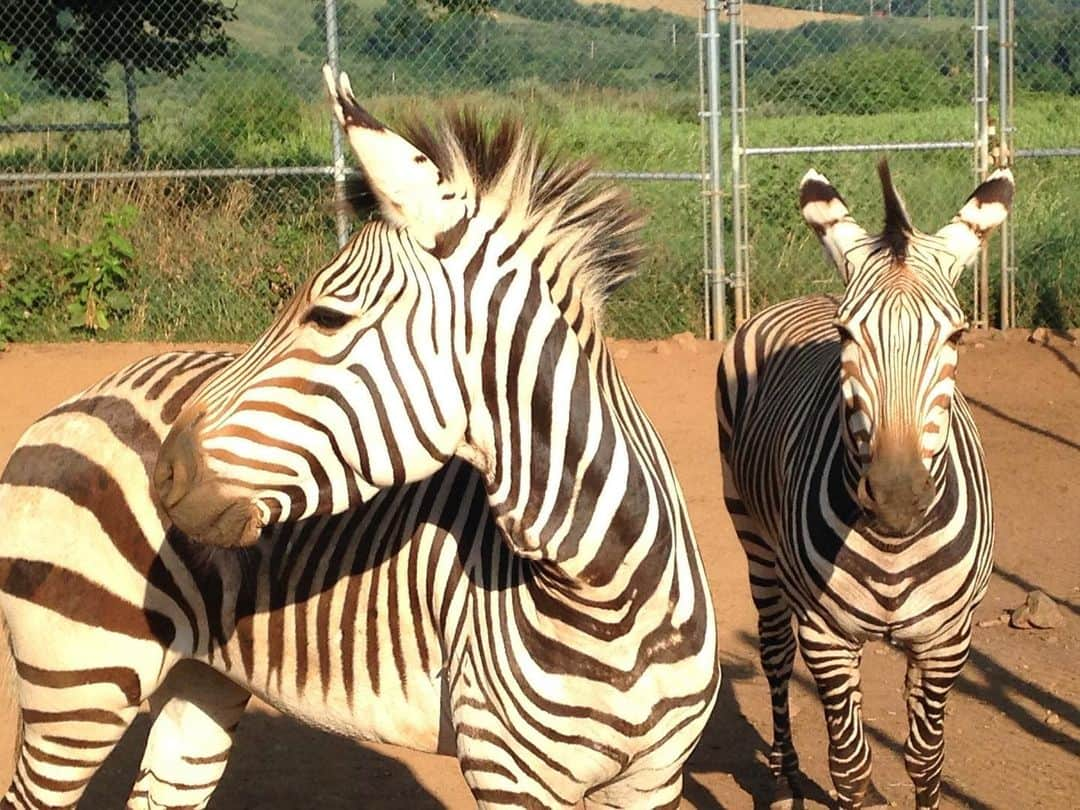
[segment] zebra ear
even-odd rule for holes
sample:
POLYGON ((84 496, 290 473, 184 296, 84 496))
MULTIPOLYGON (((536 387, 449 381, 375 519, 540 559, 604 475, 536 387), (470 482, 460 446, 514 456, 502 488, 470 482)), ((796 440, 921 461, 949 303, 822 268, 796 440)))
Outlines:
POLYGON ((330 65, 324 65, 323 74, 335 116, 343 129, 377 200, 385 220, 395 226, 407 229, 414 240, 428 250, 434 251, 439 243, 439 237, 457 225, 466 212, 459 195, 452 193, 442 173, 430 157, 377 120, 356 101, 347 73, 341 73, 336 83, 330 65))
POLYGON ((835 264, 846 284, 849 280, 854 258, 851 252, 859 249, 866 250, 869 240, 865 230, 854 221, 842 197, 826 178, 812 168, 804 176, 800 184, 800 206, 804 220, 818 236, 828 258, 835 264))
POLYGON ((955 284, 964 268, 974 261, 983 242, 991 231, 1005 221, 1010 211, 1015 185, 1011 170, 999 168, 974 190, 952 221, 937 232, 936 237, 944 241, 944 249, 956 257, 950 280, 955 284))

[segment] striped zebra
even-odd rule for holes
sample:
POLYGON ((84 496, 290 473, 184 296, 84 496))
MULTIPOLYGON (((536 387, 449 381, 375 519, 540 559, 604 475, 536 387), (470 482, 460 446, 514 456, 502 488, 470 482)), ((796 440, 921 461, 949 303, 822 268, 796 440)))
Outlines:
POLYGON ((0 539, 0 606, 10 625, 25 736, 7 807, 70 806, 145 698, 156 713, 131 807, 203 807, 220 776, 247 697, 253 693, 295 718, 351 737, 455 755, 480 807, 673 807, 679 803, 683 764, 701 736, 719 685, 714 610, 685 504, 663 445, 616 370, 599 332, 603 301, 632 272, 638 220, 614 190, 587 181, 587 166, 558 162, 513 123, 492 133, 469 117, 454 117, 437 134, 419 127, 399 137, 358 107, 345 76, 331 90, 337 112, 383 212, 307 283, 261 339, 239 358, 192 354, 149 361, 73 401, 32 428, 10 462, 0 493, 0 519, 13 530, 0 539))
POLYGON ((973 261, 988 231, 1005 220, 1014 186, 1010 172, 998 171, 976 189, 953 220, 933 236, 912 226, 884 161, 879 166, 885 204, 883 233, 869 236, 850 215, 842 198, 823 176, 810 170, 799 187, 802 212, 847 285, 842 298, 816 295, 777 304, 749 320, 733 335, 718 368, 717 410, 727 505, 748 560, 751 590, 759 618, 760 657, 771 690, 774 736, 769 759, 780 804, 796 798, 798 766, 788 715, 788 685, 798 644, 824 705, 829 741, 829 765, 840 808, 860 808, 870 783, 870 752, 862 726, 859 666, 864 642, 883 639, 905 650, 908 661, 906 688, 909 728, 904 757, 920 810, 939 806, 945 700, 968 655, 973 609, 984 595, 992 565, 993 522, 989 487, 977 430, 962 395, 954 387, 958 342, 967 324, 953 288, 966 265, 973 261))

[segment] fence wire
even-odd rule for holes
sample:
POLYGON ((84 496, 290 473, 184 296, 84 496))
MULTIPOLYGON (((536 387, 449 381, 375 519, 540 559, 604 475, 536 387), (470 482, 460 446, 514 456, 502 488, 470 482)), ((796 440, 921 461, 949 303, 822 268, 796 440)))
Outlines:
MULTIPOLYGON (((798 293, 840 290, 839 278, 821 259, 814 237, 802 227, 794 203, 799 178, 811 165, 826 173, 845 195, 856 217, 872 230, 883 216, 874 163, 886 156, 917 226, 934 231, 951 218, 975 184, 996 166, 1013 166, 1019 183, 1016 209, 1006 233, 995 239, 983 264, 959 282, 974 323, 1075 325, 1075 268, 1080 262, 1080 239, 1063 236, 1061 211, 1080 209, 1075 183, 1068 182, 1080 138, 1080 8, 1068 0, 1035 3, 974 0, 923 0, 876 2, 839 0, 815 4, 819 19, 783 31, 771 26, 773 10, 732 1, 733 229, 735 234, 731 278, 738 317, 798 293), (1066 302, 1050 308, 1043 299, 1066 302)), ((807 3, 779 0, 774 5, 806 7, 807 3)))
MULTIPOLYGON (((492 119, 509 113, 548 133, 554 147, 574 156, 596 155, 600 171, 617 175, 649 215, 647 265, 611 305, 610 332, 649 338, 706 327, 702 269, 715 266, 702 230, 702 86, 701 12, 718 0, 623 0, 607 3, 566 0, 131 0, 3 0, 0 17, 0 339, 62 339, 76 332, 156 339, 247 339, 259 331, 297 284, 331 256, 338 235, 333 181, 340 176, 320 76, 322 62, 334 57, 374 112, 392 123, 412 114, 429 118, 446 105, 472 105, 492 119)), ((1021 192, 1003 266, 1016 268, 1012 307, 1019 322, 1075 325, 1080 294, 1072 280, 1080 250, 1061 213, 1078 210, 1078 184, 1068 182, 1080 143, 1080 12, 1072 0, 1016 0, 1015 38, 999 50, 996 1, 990 7, 988 132, 978 133, 973 113, 974 0, 777 0, 757 6, 729 0, 723 8, 744 26, 718 37, 720 65, 744 63, 745 69, 713 77, 743 115, 724 130, 722 173, 742 165, 724 205, 729 267, 745 268, 744 311, 805 291, 836 288, 800 221, 794 201, 798 178, 812 163, 831 176, 869 226, 879 217, 872 165, 880 150, 839 152, 837 146, 937 142, 938 149, 891 154, 895 174, 921 227, 935 227, 951 215, 972 186, 977 167, 972 145, 985 136, 988 161, 1014 162, 1021 192), (995 132, 998 51, 1013 55, 1008 124, 995 132)), ((997 312, 999 286, 991 284, 989 312, 997 312)))
POLYGON ((513 114, 549 134, 554 148, 572 156, 597 155, 599 171, 627 184, 650 219, 645 236, 651 251, 639 279, 614 301, 609 321, 615 334, 643 337, 702 329, 701 201, 700 178, 698 7, 684 14, 557 0, 260 0, 156 0, 90 4, 73 0, 5 1, 0 19, 0 191, 5 245, 0 257, 0 339, 61 338, 76 330, 146 338, 245 338, 257 333, 291 289, 331 256, 335 240, 335 155, 320 69, 331 53, 374 113, 393 123, 413 114, 431 120, 443 106, 474 106, 488 119, 513 114), (95 244, 130 243, 111 260, 118 272, 90 283, 80 279, 90 258, 64 255, 95 244), (328 21, 336 30, 336 41, 328 41, 328 21))

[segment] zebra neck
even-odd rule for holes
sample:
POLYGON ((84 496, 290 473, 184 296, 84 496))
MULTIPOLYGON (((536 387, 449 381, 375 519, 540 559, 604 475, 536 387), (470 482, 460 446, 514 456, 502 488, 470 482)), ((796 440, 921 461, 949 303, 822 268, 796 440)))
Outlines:
MULTIPOLYGON (((526 414, 521 404, 504 420, 495 419, 495 466, 488 476, 489 499, 509 543, 520 556, 539 561, 547 581, 581 598, 609 604, 643 600, 661 592, 676 555, 690 552, 693 541, 683 499, 665 451, 657 435, 614 368, 600 341, 581 349, 571 368, 556 362, 553 374, 537 374, 533 364, 526 414)), ((507 384, 509 402, 518 398, 520 382, 507 384)))

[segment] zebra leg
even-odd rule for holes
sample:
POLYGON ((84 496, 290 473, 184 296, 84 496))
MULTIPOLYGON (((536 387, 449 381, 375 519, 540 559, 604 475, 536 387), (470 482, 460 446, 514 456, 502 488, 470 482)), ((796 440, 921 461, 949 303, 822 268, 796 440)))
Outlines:
POLYGON ((136 783, 127 804, 128 810, 163 810, 170 807, 191 810, 205 807, 223 775, 234 739, 234 734, 250 697, 249 692, 203 664, 193 661, 183 661, 172 670, 163 685, 150 699, 154 719, 136 783))
POLYGON ((789 708, 789 682, 793 669, 796 651, 796 641, 792 625, 792 611, 777 579, 775 553, 736 493, 729 467, 725 461, 724 465, 726 505, 747 558, 751 593, 758 616, 759 651, 762 667, 769 684, 772 708, 773 739, 769 756, 769 766, 776 780, 775 804, 798 797, 798 789, 793 780, 799 773, 799 760, 792 739, 789 708))
POLYGON ((908 773, 915 787, 917 810, 935 810, 939 807, 941 774, 944 758, 944 720, 947 695, 959 676, 968 657, 970 642, 970 618, 960 631, 930 645, 914 647, 908 650, 908 664, 906 680, 906 696, 909 725, 909 733, 905 747, 905 762, 908 773))
POLYGON ((799 621, 799 643, 803 658, 814 679, 823 704, 829 743, 829 761, 831 778, 838 796, 837 803, 838 810, 854 810, 861 807, 870 783, 871 753, 865 736, 861 710, 862 699, 860 673, 862 643, 849 641, 807 622, 799 621))
POLYGON ((0 804, 0 810, 38 810, 42 808, 74 808, 90 780, 137 715, 139 705, 138 684, 130 670, 112 669, 84 670, 45 670, 20 662, 19 670, 23 728, 22 742, 12 784, 0 804), (126 697, 108 701, 103 695, 114 696, 118 685, 126 697))

